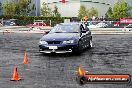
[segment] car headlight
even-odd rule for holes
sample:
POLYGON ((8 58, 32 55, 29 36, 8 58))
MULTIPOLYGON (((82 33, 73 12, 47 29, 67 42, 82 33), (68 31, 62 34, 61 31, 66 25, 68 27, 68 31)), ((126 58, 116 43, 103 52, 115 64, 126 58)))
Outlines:
POLYGON ((40 39, 39 44, 47 45, 49 44, 45 41, 41 40, 40 39))
POLYGON ((63 44, 70 44, 74 43, 74 40, 70 40, 66 41, 63 41, 63 44))

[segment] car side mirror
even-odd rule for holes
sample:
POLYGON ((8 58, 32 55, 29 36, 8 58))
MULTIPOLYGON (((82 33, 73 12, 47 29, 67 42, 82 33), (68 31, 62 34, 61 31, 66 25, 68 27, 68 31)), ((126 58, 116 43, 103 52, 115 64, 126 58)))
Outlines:
POLYGON ((47 34, 51 31, 46 31, 45 34, 47 34))

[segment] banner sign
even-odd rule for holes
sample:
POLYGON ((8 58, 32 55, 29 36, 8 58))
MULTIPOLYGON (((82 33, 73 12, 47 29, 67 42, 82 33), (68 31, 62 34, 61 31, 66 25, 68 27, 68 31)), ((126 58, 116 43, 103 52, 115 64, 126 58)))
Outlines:
POLYGON ((121 20, 120 18, 120 23, 132 24, 132 18, 122 18, 121 20))

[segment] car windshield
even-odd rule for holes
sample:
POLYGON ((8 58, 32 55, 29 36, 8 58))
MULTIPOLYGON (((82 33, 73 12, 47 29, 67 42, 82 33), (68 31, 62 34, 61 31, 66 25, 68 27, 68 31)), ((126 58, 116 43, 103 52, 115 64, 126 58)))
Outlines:
POLYGON ((60 25, 56 25, 50 32, 51 33, 78 33, 79 31, 79 25, 75 24, 75 25, 70 24, 72 25, 68 24, 70 25, 66 25, 58 24, 60 25))

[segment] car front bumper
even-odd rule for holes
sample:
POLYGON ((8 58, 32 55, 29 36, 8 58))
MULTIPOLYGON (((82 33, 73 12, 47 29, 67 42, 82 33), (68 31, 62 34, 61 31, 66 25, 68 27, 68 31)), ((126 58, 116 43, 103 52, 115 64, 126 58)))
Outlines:
POLYGON ((72 45, 39 45, 39 52, 42 53, 68 53, 72 52, 77 49, 78 45, 79 44, 74 44, 72 45), (50 46, 56 46, 58 48, 56 49, 49 49, 50 46))

